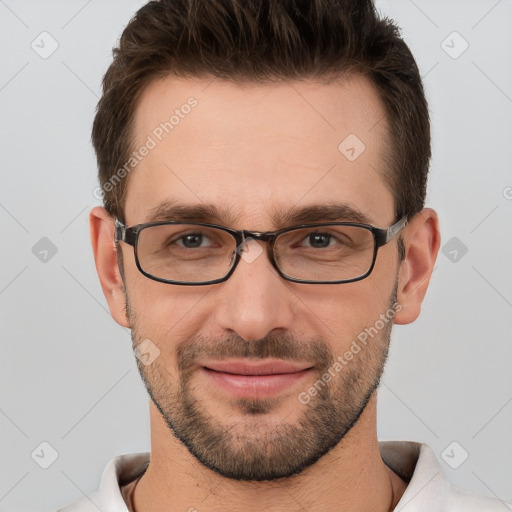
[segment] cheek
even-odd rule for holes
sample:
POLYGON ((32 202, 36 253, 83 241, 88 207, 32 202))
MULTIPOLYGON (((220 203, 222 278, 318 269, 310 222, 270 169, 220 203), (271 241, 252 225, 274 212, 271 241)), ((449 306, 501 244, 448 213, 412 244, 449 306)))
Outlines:
POLYGON ((301 300, 305 307, 299 315, 307 332, 311 332, 312 328, 325 339, 336 353, 344 351, 358 335, 366 329, 372 327, 380 319, 380 315, 388 311, 393 288, 392 280, 383 284, 382 279, 377 280, 370 276, 364 280, 340 285, 333 285, 328 289, 324 288, 301 294, 301 300))
POLYGON ((177 286, 157 282, 149 279, 138 272, 127 284, 127 291, 131 308, 135 318, 136 328, 138 337, 153 339, 163 352, 173 352, 176 344, 197 334, 204 311, 203 301, 209 290, 198 287, 177 286))

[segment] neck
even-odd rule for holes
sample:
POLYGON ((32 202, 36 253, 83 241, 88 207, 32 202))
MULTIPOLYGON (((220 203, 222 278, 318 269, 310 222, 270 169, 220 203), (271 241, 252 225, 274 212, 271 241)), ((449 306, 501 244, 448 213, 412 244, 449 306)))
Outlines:
POLYGON ((268 482, 250 482, 233 480, 222 476, 203 466, 172 433, 154 404, 150 402, 151 434, 151 463, 135 488, 133 499, 136 512, 147 510, 181 510, 207 512, 221 512, 243 508, 247 512, 266 510, 270 512, 297 510, 313 512, 329 510, 368 512, 388 512, 394 509, 407 485, 384 464, 380 455, 376 431, 376 400, 374 395, 356 425, 336 447, 314 464, 299 474, 289 478, 268 482))

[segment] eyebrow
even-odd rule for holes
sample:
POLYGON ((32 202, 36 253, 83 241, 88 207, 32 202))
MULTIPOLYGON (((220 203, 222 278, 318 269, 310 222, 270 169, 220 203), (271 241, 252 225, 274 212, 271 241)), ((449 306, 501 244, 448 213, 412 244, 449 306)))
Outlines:
POLYGON ((354 206, 345 203, 337 202, 330 202, 325 204, 312 205, 301 207, 294 207, 286 211, 281 211, 275 210, 272 216, 273 223, 279 226, 286 227, 290 225, 323 222, 351 222, 367 224, 372 224, 372 219, 354 206))
MULTIPOLYGON (((367 224, 372 224, 372 219, 355 206, 345 203, 331 201, 324 204, 316 204, 299 207, 295 206, 287 210, 274 208, 270 215, 273 223, 277 229, 296 225, 325 222, 351 222, 367 224)), ((195 222, 214 223, 230 227, 236 223, 238 216, 232 208, 221 207, 211 204, 186 204, 171 200, 166 200, 147 212, 147 222, 161 222, 172 221, 195 222)))

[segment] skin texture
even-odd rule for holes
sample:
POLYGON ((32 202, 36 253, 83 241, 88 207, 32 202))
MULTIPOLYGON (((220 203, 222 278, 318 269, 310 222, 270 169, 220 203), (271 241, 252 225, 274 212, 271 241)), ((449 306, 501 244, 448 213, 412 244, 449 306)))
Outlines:
MULTIPOLYGON (((418 317, 439 248, 439 230, 436 212, 428 208, 416 215, 402 231, 407 259, 399 265, 396 238, 380 249, 372 275, 362 281, 336 285, 307 285, 285 281, 273 269, 264 253, 249 264, 242 260, 228 281, 213 285, 188 287, 158 283, 143 276, 135 266, 133 248, 121 242, 125 277, 123 286, 113 242, 113 219, 100 207, 91 212, 91 236, 98 274, 112 315, 119 324, 131 328, 135 348, 147 338, 158 347, 160 354, 149 366, 137 362, 150 396, 152 462, 134 491, 135 510, 261 511, 320 510, 388 511, 395 506, 407 485, 382 463, 376 433, 376 387, 387 355, 391 321, 306 405, 297 400, 300 392, 307 391, 337 357, 349 350, 353 341, 398 302, 394 323, 408 324, 418 317), (253 358, 269 357, 303 363, 315 369, 305 380, 267 400, 241 400, 211 384, 200 370, 205 361, 243 355, 253 358)), ((383 107, 369 81, 356 75, 330 84, 309 82, 239 85, 218 80, 165 78, 151 83, 144 92, 135 115, 135 147, 142 145, 157 127, 192 96, 198 103, 129 174, 124 219, 127 226, 147 222, 152 210, 162 202, 172 201, 187 205, 212 205, 225 210, 223 218, 198 219, 241 229, 268 231, 281 228, 276 215, 301 207, 341 201, 365 214, 374 226, 387 227, 395 222, 393 197, 379 173, 384 164, 386 126, 383 107), (355 161, 348 161, 337 146, 350 134, 356 134, 367 147, 355 161)))

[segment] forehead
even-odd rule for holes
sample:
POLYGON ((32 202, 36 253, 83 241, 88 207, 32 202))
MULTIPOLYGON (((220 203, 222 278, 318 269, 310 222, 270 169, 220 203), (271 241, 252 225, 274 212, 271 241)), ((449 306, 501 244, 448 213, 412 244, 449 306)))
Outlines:
POLYGON ((125 208, 127 222, 144 222, 159 204, 174 202, 182 204, 212 204, 234 213, 246 229, 271 229, 271 213, 277 211, 284 212, 289 208, 335 202, 352 205, 380 225, 393 221, 393 198, 382 178, 384 162, 386 129, 384 109, 372 85, 363 77, 353 76, 335 82, 327 83, 304 81, 257 84, 253 83, 238 84, 217 79, 179 79, 171 77, 153 81, 144 91, 138 104, 134 120, 134 148, 138 154, 136 165, 129 175, 125 208))

